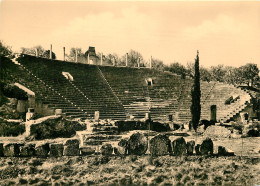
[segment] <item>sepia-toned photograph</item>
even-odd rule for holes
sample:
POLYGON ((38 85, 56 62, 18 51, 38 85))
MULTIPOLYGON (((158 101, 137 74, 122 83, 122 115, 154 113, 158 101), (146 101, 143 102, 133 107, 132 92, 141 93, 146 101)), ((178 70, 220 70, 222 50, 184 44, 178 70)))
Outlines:
POLYGON ((144 186, 210 186, 214 185, 229 186, 260 186, 260 1, 238 1, 234 0, 200 1, 179 0, 165 1, 133 1, 43 0, 0 0, 0 186, 18 185, 53 186, 73 185, 144 186))

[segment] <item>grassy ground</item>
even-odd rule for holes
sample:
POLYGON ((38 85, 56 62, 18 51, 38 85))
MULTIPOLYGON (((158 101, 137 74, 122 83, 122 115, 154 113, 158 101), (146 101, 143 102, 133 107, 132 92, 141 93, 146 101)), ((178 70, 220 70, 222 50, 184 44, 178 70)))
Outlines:
POLYGON ((122 158, 114 156, 110 157, 95 156, 83 157, 72 157, 50 158, 45 159, 39 158, 0 158, 0 185, 19 185, 23 184, 46 185, 89 185, 93 184, 104 185, 244 185, 260 185, 260 158, 237 157, 205 157, 193 156, 178 158, 171 156, 153 157, 147 156, 127 156, 122 158))

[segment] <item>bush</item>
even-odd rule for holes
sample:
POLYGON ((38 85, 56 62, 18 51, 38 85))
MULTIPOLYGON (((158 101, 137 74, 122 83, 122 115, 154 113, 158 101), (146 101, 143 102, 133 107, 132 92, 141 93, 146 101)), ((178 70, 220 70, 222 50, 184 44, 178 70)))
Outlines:
POLYGON ((254 121, 252 125, 252 128, 256 128, 259 133, 260 131, 260 122, 258 121, 254 121))
POLYGON ((76 131, 86 130, 86 126, 79 123, 75 121, 69 121, 64 119, 60 117, 60 118, 53 119, 49 119, 41 123, 34 125, 31 126, 31 136, 33 136, 36 140, 49 139, 60 138, 58 137, 68 138, 73 137, 76 133, 76 131))
POLYGON ((11 122, 3 121, 5 120, 0 119, 0 136, 17 136, 24 133, 25 131, 25 125, 23 124, 11 122))
MULTIPOLYGON (((2 89, 0 89, 0 106, 1 106, 6 103, 8 102, 8 100, 6 96, 5 97, 2 89)), ((2 87, 1 82, 0 83, 0 87, 2 87)))
POLYGON ((2 88, 3 92, 3 93, 6 97, 13 98, 17 98, 19 100, 28 100, 28 96, 26 92, 18 87, 12 84, 8 84, 6 85, 2 88))
POLYGON ((244 127, 242 123, 240 122, 236 122, 232 123, 232 125, 233 129, 238 130, 241 134, 244 127))
POLYGON ((118 128, 119 132, 134 130, 147 130, 149 129, 158 132, 170 131, 170 128, 168 124, 158 123, 160 122, 155 122, 151 121, 149 127, 149 122, 131 121, 118 121, 114 124, 119 127, 118 128))

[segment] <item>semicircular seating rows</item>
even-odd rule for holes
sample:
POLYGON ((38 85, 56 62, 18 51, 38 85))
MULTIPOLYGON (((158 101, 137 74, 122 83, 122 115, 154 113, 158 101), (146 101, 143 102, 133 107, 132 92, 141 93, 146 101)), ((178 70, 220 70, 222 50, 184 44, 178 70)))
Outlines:
MULTIPOLYGON (((188 122, 191 118, 190 110, 191 98, 190 94, 193 83, 193 79, 183 79, 179 76, 168 72, 163 72, 153 69, 122 67, 102 66, 83 64, 46 59, 22 54, 21 56, 11 61, 6 58, 1 59, 1 65, 7 73, 5 76, 7 82, 17 82, 25 86, 36 93, 36 99, 41 100, 51 108, 56 109, 62 109, 67 116, 90 118, 94 117, 94 112, 99 110, 101 119, 108 119, 123 120, 131 115, 137 118, 144 118, 146 113, 150 113, 153 120, 168 120, 168 115, 173 115, 178 113, 178 121, 183 122, 188 122), (73 81, 65 78, 61 73, 67 72, 73 77, 73 81), (150 87, 147 83, 147 79, 152 79, 153 83, 150 87)), ((210 119, 210 107, 215 104, 217 108, 217 121, 225 122, 244 109, 251 98, 248 93, 234 86, 218 82, 205 82, 201 81, 201 104, 202 108, 201 115, 201 119, 210 119), (229 104, 224 104, 228 97, 238 95, 238 99, 234 102, 229 104)))

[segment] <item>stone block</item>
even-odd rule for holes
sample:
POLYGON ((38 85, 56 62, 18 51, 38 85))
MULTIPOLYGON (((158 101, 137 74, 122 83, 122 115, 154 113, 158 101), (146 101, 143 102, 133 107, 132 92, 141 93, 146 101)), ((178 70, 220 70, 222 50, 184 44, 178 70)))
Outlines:
POLYGON ((160 135, 158 135, 154 137, 150 140, 150 153, 153 155, 157 156, 166 155, 170 153, 171 151, 171 142, 168 137, 169 136, 158 134, 160 135))
POLYGON ((61 115, 62 113, 62 109, 55 109, 55 115, 61 115))
POLYGON ((67 140, 64 146, 64 156, 78 156, 80 155, 79 144, 79 140, 75 139, 71 139, 73 140, 67 140))
POLYGON ((194 148, 195 144, 195 141, 188 141, 187 144, 187 148, 186 146, 187 150, 187 154, 189 155, 193 155, 194 148))
POLYGON ((39 157, 47 157, 49 153, 50 150, 49 143, 44 143, 46 144, 39 144, 35 146, 35 155, 39 157))
POLYGON ((131 154, 136 155, 140 155, 145 154, 148 148, 148 143, 147 138, 143 135, 145 134, 142 134, 138 132, 139 133, 135 133, 131 135, 129 140, 128 143, 128 153, 131 154))
POLYGON ((200 148, 201 148, 201 144, 197 144, 195 147, 196 156, 197 155, 201 155, 200 148))
POLYGON ((128 139, 124 138, 125 139, 121 139, 118 143, 118 145, 114 150, 115 154, 122 155, 126 155, 127 153, 128 143, 128 139))
POLYGON ((95 148, 89 147, 82 147, 80 148, 81 154, 81 155, 86 156, 87 155, 91 155, 95 153, 95 148))
POLYGON ((213 155, 213 143, 211 139, 209 138, 207 138, 204 140, 203 141, 200 148, 201 155, 213 155))
POLYGON ((256 129, 252 129, 248 131, 247 134, 248 137, 259 137, 260 135, 259 131, 256 129))
POLYGON ((94 113, 95 119, 94 117, 95 121, 99 121, 100 117, 100 115, 99 111, 95 111, 95 115, 94 113))
POLYGON ((103 144, 101 148, 100 151, 101 149, 101 154, 105 156, 109 156, 112 155, 113 151, 113 148, 111 144, 104 144, 104 146, 103 144))
POLYGON ((221 156, 234 156, 235 155, 234 152, 229 150, 222 146, 218 146, 218 155, 221 156))
POLYGON ((70 139, 66 141, 64 145, 79 145, 79 143, 80 143, 78 139, 70 139))
POLYGON ((30 157, 35 155, 35 144, 26 144, 22 146, 20 146, 20 156, 23 157, 30 157))
POLYGON ((4 156, 3 151, 4 150, 3 147, 3 143, 0 143, 0 157, 3 157, 4 156))
POLYGON ((173 150, 173 152, 175 156, 181 156, 186 155, 186 143, 184 138, 182 137, 180 137, 176 139, 172 142, 173 150))
POLYGON ((57 144, 50 144, 50 156, 55 157, 59 157, 63 156, 63 152, 64 148, 63 144, 61 144, 55 143, 57 144))
POLYGON ((19 145, 16 143, 11 143, 3 145, 3 155, 6 157, 15 157, 19 156, 19 145))

